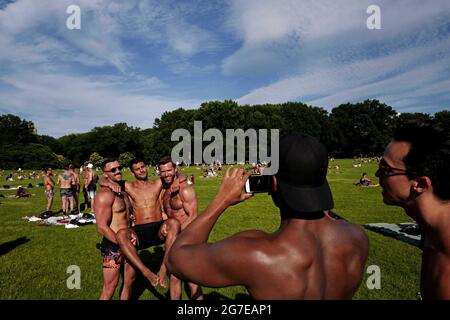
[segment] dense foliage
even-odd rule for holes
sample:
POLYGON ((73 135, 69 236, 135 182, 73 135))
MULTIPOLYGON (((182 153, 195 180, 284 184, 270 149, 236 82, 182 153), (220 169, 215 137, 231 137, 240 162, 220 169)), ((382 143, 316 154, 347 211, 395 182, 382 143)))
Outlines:
MULTIPOLYGON (((204 102, 198 109, 192 110, 179 109, 163 113, 161 118, 156 119, 152 128, 143 129, 131 127, 124 123, 118 123, 111 126, 97 127, 86 133, 66 135, 57 139, 51 137, 37 134, 33 123, 10 114, 0 116, 0 168, 11 169, 22 167, 36 169, 48 165, 59 167, 70 162, 78 166, 85 164, 89 161, 99 164, 103 158, 116 157, 123 161, 125 165, 135 156, 144 158, 148 162, 155 163, 162 155, 170 154, 171 148, 179 142, 171 140, 172 131, 180 128, 187 129, 194 138, 194 121, 202 121, 203 134, 208 128, 217 128, 225 136, 226 129, 280 129, 280 135, 295 131, 305 132, 318 138, 327 146, 330 154, 335 157, 347 157, 380 155, 391 137, 393 129, 400 124, 413 119, 428 119, 450 124, 450 111, 442 111, 432 115, 421 113, 407 113, 399 114, 391 107, 376 100, 367 100, 360 103, 339 105, 328 113, 324 108, 309 106, 300 102, 290 102, 282 104, 247 105, 240 106, 232 100, 204 102)), ((203 141, 203 148, 210 143, 203 141)))

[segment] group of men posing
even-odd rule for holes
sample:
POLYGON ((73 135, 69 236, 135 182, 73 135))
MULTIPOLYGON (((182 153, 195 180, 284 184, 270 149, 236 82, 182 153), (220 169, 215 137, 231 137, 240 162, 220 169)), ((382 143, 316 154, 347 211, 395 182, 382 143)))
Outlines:
MULTIPOLYGON (((111 299, 119 282, 122 266, 123 268, 123 287, 120 295, 120 299, 129 299, 133 283, 135 279, 135 269, 139 270, 150 282, 154 286, 160 285, 166 288, 167 264, 167 257, 171 247, 180 231, 186 228, 197 216, 198 204, 194 189, 188 184, 185 176, 177 174, 176 167, 170 157, 165 157, 158 162, 160 179, 154 180, 148 179, 148 169, 143 160, 136 159, 131 162, 130 169, 136 180, 132 182, 122 180, 122 167, 116 159, 106 159, 102 167, 105 178, 99 181, 101 188, 95 199, 97 230, 104 236, 100 247, 103 258, 103 274, 104 282, 100 299, 111 299), (165 243, 165 254, 159 270, 156 275, 143 263, 138 254, 138 250, 165 243)), ((170 274, 170 299, 175 300, 181 299, 181 280, 170 274)), ((193 283, 188 283, 191 299, 203 299, 201 288, 193 283)))
MULTIPOLYGON (((64 171, 58 175, 56 184, 60 185, 60 193, 62 205, 61 211, 64 215, 67 214, 76 212, 81 212, 81 205, 79 197, 81 186, 80 176, 76 173, 73 165, 64 166, 64 171)), ((95 196, 98 177, 91 163, 87 165, 82 172, 83 176, 83 192, 86 205, 87 204, 91 207, 91 211, 94 212, 94 205, 93 201, 95 196)), ((52 167, 46 167, 43 176, 44 191, 47 201, 46 212, 50 212, 52 208, 54 195, 55 183, 53 179, 53 171, 52 167)))
MULTIPOLYGON (((143 161, 132 162, 131 169, 136 181, 122 183, 121 166, 116 160, 107 160, 103 167, 105 179, 96 200, 97 226, 104 239, 102 243, 104 284, 101 299, 111 298, 119 279, 119 265, 124 264, 124 287, 120 298, 129 299, 136 268, 154 285, 165 285, 165 276, 170 273, 171 298, 180 298, 180 278, 201 286, 216 287, 244 285, 253 299, 351 299, 362 281, 369 248, 368 237, 362 228, 343 219, 331 211, 334 205, 330 188, 326 179, 328 156, 325 147, 313 137, 298 133, 285 136, 279 141, 279 171, 273 178, 272 200, 279 209, 281 218, 280 228, 272 234, 257 230, 243 231, 214 243, 207 243, 210 233, 218 219, 228 207, 251 198, 252 194, 243 193, 244 185, 251 174, 245 170, 231 167, 225 173, 219 191, 201 215, 197 215, 197 203, 193 189, 177 178, 175 166, 169 157, 158 163, 162 178, 153 182, 147 178, 147 169, 143 161), (137 249, 163 242, 167 245, 158 274, 152 273, 139 258, 137 249), (130 206, 135 218, 134 226, 129 223, 130 206)), ((376 173, 382 190, 383 201, 387 204, 399 206, 421 226, 423 240, 422 268, 420 288, 423 299, 450 299, 450 133, 448 128, 428 123, 411 123, 397 130, 392 141, 387 147, 376 173)), ((191 283, 191 297, 202 298, 200 288, 191 283)))

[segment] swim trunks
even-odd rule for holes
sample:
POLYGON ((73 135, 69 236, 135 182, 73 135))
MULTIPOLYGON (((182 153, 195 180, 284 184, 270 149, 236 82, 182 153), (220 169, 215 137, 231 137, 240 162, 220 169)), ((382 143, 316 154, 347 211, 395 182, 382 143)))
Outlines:
POLYGON ((68 197, 72 197, 73 195, 72 189, 70 188, 61 188, 60 191, 60 195, 61 197, 65 196, 68 197))
POLYGON ((47 199, 52 199, 54 197, 54 193, 53 190, 45 190, 44 192, 47 199))
POLYGON ((95 197, 96 193, 96 186, 95 184, 93 185, 88 185, 86 189, 87 189, 87 192, 90 199, 93 199, 95 197))
POLYGON ((151 246, 154 246, 162 244, 165 242, 165 239, 161 240, 159 236, 159 230, 164 222, 163 220, 161 221, 144 224, 139 224, 134 226, 133 229, 137 235, 139 244, 138 243, 137 249, 139 250, 147 248, 151 246))
POLYGON ((103 268, 119 269, 125 261, 124 256, 120 252, 119 245, 116 244, 104 237, 101 242, 97 247, 100 249, 103 260, 103 268))

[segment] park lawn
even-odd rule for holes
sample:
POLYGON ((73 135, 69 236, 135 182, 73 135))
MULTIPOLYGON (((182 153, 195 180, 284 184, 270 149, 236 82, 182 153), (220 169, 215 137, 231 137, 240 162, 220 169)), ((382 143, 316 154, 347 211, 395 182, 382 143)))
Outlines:
MULTIPOLYGON (((102 285, 101 262, 100 253, 95 246, 101 238, 93 224, 75 229, 66 229, 61 226, 46 227, 21 219, 25 216, 39 215, 45 207, 45 200, 42 186, 27 190, 34 195, 30 198, 0 198, 0 299, 98 299, 102 285), (69 276, 66 269, 72 265, 79 266, 81 271, 81 289, 68 289, 66 283, 69 276), (7 243, 18 239, 13 247, 7 243)), ((415 299, 419 288, 420 258, 421 253, 420 249, 400 241, 366 230, 370 243, 369 259, 366 266, 377 265, 381 271, 381 289, 367 289, 366 281, 370 274, 366 274, 354 299, 415 299)), ((400 223, 410 221, 400 208, 387 206, 382 203, 380 187, 366 188, 358 188, 354 186, 363 172, 367 172, 371 178, 375 180, 376 163, 363 163, 362 168, 353 168, 351 159, 337 159, 329 163, 332 168, 329 172, 328 179, 334 196, 335 212, 350 221, 360 225, 378 222, 400 223)), ((258 229, 270 232, 276 230, 280 222, 278 211, 267 194, 257 194, 252 199, 230 208, 221 216, 210 237, 210 241, 216 241, 242 230, 251 229, 258 229)), ((191 167, 183 170, 188 175, 193 174, 197 177, 195 188, 199 202, 199 212, 203 211, 218 189, 221 178, 200 178, 200 168, 191 167)), ((138 277, 134 289, 134 299, 167 299, 167 290, 160 287, 153 289, 149 283, 138 277)), ((204 288, 205 297, 212 299, 249 299, 244 287, 236 286, 218 289, 214 288, 204 288)), ((156 272, 163 255, 162 246, 141 251, 141 258, 156 272)), ((7 172, 0 178, 4 181, 0 184, 23 185, 40 182, 39 180, 31 180, 7 182, 3 179, 7 172)), ((55 196, 54 212, 60 208, 60 198, 55 196)), ((0 191, 4 195, 14 194, 16 191, 0 191)), ((125 179, 131 179, 130 172, 125 172, 125 179)), ((188 297, 183 289, 183 299, 188 297)), ((114 298, 118 298, 117 291, 114 298)))

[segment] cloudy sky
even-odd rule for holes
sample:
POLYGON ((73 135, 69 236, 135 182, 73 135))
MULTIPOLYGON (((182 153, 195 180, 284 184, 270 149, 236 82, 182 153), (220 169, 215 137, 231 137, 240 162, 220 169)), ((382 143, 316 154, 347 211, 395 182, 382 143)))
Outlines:
POLYGON ((424 0, 231 0, 227 1, 205 0, 168 1, 162 0, 123 1, 103 0, 0 0, 0 114, 12 113, 35 123, 39 133, 55 136, 88 131, 94 127, 122 122, 143 128, 151 127, 155 118, 165 111, 180 107, 195 108, 205 101, 231 99, 243 104, 278 103, 289 101, 300 101, 329 110, 342 103, 361 101, 368 98, 380 99, 400 112, 424 112, 432 114, 450 108, 450 0, 424 0), (78 5, 81 11, 81 30, 69 30, 65 24, 70 15, 66 11, 70 5, 78 5), (375 3, 381 9, 381 29, 367 29, 367 8, 375 3))

